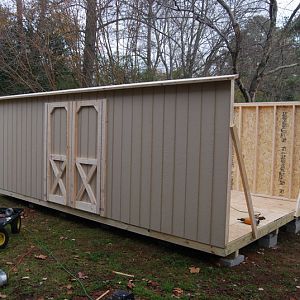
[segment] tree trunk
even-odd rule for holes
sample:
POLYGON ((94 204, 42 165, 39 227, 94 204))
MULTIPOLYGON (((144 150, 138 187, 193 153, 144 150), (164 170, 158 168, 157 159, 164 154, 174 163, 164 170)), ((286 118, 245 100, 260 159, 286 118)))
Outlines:
POLYGON ((16 0, 17 10, 17 17, 18 35, 19 43, 21 48, 23 48, 24 44, 24 40, 23 23, 23 0, 16 0))
POLYGON ((88 0, 86 10, 86 18, 85 37, 85 41, 83 57, 83 81, 82 83, 83 87, 88 87, 93 86, 94 82, 95 61, 96 57, 96 50, 95 46, 96 42, 97 22, 97 0, 88 0))
POLYGON ((152 44, 152 23, 153 13, 152 8, 153 4, 153 0, 148 0, 148 12, 147 19, 148 17, 147 24, 147 56, 146 60, 148 76, 149 75, 151 74, 152 66, 151 55, 152 47, 151 42, 152 44))

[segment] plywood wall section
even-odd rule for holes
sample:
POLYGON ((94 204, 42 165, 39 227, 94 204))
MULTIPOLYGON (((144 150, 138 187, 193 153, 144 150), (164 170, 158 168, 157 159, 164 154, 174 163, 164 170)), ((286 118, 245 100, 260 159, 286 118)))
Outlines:
POLYGON ((150 88, 137 89, 107 94, 108 104, 108 190, 107 217, 145 228, 221 247, 225 245, 227 232, 227 217, 226 213, 228 206, 227 190, 228 180, 229 136, 230 112, 231 107, 230 98, 230 82, 150 88))
MULTIPOLYGON (((250 188, 253 193, 269 195, 292 199, 296 199, 299 193, 300 185, 300 102, 279 102, 277 103, 267 103, 235 104, 235 122, 238 127, 242 145, 242 149, 250 183, 250 188)), ((241 190, 240 176, 235 163, 233 163, 232 174, 232 188, 241 190)), ((233 162, 236 161, 234 156, 233 162)))

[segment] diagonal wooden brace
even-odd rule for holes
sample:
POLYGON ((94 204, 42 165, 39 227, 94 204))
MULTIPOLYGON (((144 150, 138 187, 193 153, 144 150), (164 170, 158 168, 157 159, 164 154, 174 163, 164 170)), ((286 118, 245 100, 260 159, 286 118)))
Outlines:
POLYGON ((80 201, 83 195, 84 191, 85 190, 86 190, 90 199, 92 204, 96 204, 96 199, 92 189, 90 185, 89 184, 97 168, 96 164, 92 166, 86 177, 86 175, 80 163, 76 161, 76 165, 79 173, 81 177, 82 183, 81 187, 77 195, 76 200, 79 201, 80 201))
POLYGON ((53 194, 56 188, 57 184, 58 184, 64 197, 66 197, 66 190, 63 182, 61 178, 62 175, 66 167, 66 161, 64 161, 59 171, 58 167, 54 161, 55 160, 50 159, 50 162, 55 176, 55 180, 53 184, 51 189, 50 194, 53 194))
POLYGON ((246 200, 247 207, 250 219, 251 220, 252 234, 254 238, 258 238, 258 234, 256 220, 255 218, 251 194, 245 166, 242 154, 240 142, 237 131, 236 127, 233 123, 230 127, 231 136, 236 154, 238 163, 239 169, 241 176, 243 188, 246 200))

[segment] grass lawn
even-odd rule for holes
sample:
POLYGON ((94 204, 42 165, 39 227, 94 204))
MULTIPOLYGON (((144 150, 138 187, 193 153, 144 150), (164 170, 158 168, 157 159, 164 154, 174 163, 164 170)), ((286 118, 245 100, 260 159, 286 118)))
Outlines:
POLYGON ((64 270, 62 265, 75 276, 79 277, 91 299, 95 299, 107 290, 126 289, 129 278, 114 274, 112 270, 135 275, 133 291, 136 299, 174 299, 173 288, 180 288, 183 292, 179 299, 300 299, 300 236, 282 232, 279 236, 279 243, 276 249, 259 249, 255 244, 242 250, 247 258, 245 263, 233 268, 220 267, 215 256, 187 249, 100 225, 86 220, 65 215, 41 207, 27 208, 26 203, 6 198, 0 198, 0 207, 25 207, 22 230, 19 235, 11 235, 7 249, 0 251, 0 268, 9 273, 9 284, 5 287, 0 287, 0 299, 61 299, 88 300, 79 282, 64 270), (189 268, 193 266, 201 268, 199 273, 191 274, 189 268))

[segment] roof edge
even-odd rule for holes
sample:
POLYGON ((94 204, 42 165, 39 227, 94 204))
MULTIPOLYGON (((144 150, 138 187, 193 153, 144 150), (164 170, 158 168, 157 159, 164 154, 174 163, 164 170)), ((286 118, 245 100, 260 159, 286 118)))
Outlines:
POLYGON ((182 79, 170 80, 156 81, 136 83, 113 85, 102 86, 83 88, 72 89, 51 91, 47 92, 41 92, 35 93, 21 94, 5 96, 0 97, 0 101, 5 100, 12 100, 17 99, 32 98, 50 96, 62 95, 83 93, 92 92, 97 92, 114 90, 131 89, 138 88, 155 87, 176 85, 187 84, 201 83, 210 82, 214 82, 231 80, 235 80, 239 76, 236 74, 232 75, 228 75, 205 77, 182 79))

